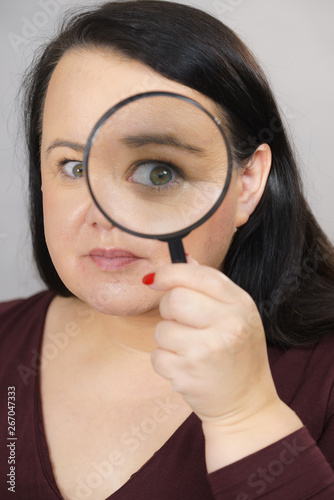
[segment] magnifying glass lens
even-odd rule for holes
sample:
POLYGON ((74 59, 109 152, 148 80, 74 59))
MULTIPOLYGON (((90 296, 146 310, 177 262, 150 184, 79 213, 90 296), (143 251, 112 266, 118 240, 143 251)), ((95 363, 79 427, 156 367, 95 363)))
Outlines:
POLYGON ((95 128, 90 140, 86 161, 86 172, 91 192, 101 211, 112 221, 124 229, 147 237, 152 236, 156 237, 177 233, 194 225, 210 212, 221 199, 230 178, 230 160, 227 142, 217 122, 206 110, 193 101, 171 94, 152 94, 117 106, 106 113, 95 128))

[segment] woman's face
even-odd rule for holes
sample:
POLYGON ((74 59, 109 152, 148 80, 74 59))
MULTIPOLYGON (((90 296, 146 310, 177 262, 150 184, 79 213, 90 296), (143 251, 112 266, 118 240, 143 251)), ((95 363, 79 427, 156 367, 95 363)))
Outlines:
MULTIPOLYGON (((103 313, 121 315, 134 315, 153 311, 158 305, 160 296, 142 284, 142 276, 152 272, 160 265, 171 262, 167 243, 132 236, 113 226, 99 211, 93 203, 84 179, 79 176, 75 178, 75 162, 83 161, 83 149, 92 128, 101 115, 113 105, 127 97, 138 93, 157 90, 169 91, 185 95, 198 101, 205 107, 214 112, 214 104, 210 99, 189 88, 165 78, 141 63, 97 50, 79 50, 67 52, 60 61, 51 78, 46 97, 43 118, 41 157, 43 203, 46 242, 56 270, 68 289, 77 297, 103 313)), ((241 222, 238 207, 238 198, 240 187, 238 176, 234 176, 227 196, 218 211, 206 222, 183 239, 185 250, 202 264, 218 268, 225 256, 236 228, 241 222)))

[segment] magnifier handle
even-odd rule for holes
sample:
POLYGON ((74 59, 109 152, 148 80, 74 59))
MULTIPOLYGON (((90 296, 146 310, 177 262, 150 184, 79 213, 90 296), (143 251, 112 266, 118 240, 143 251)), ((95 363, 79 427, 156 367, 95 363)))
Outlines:
POLYGON ((177 239, 173 240, 169 240, 168 243, 171 257, 172 263, 186 263, 187 261, 183 246, 182 240, 180 239, 177 239))

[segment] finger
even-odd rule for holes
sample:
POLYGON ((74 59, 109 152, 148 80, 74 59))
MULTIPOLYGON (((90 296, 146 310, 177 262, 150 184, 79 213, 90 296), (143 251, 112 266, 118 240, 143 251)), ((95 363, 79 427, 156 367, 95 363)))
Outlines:
POLYGON ((199 331, 191 327, 171 321, 162 321, 157 324, 154 335, 155 340, 159 348, 176 354, 182 356, 188 353, 191 348, 202 341, 203 330, 199 331))
POLYGON ((184 361, 182 357, 165 350, 157 349, 151 353, 151 359, 152 365, 156 373, 170 381, 171 387, 173 390, 178 392, 183 395, 185 395, 189 392, 189 388, 193 383, 193 378, 191 374, 187 373, 184 369, 184 361))
POLYGON ((192 289, 181 287, 176 287, 166 292, 163 296, 160 302, 160 314, 163 319, 177 322, 191 327, 200 329, 208 327, 218 320, 222 315, 222 303, 219 301, 192 289))
POLYGON ((180 357, 176 354, 169 351, 158 348, 154 350, 151 354, 151 362, 153 367, 156 372, 167 380, 171 380, 180 370, 180 357))
POLYGON ((186 259, 188 264, 192 264, 199 265, 199 264, 191 255, 187 254, 186 255, 186 259))
POLYGON ((251 300, 247 293, 234 283, 224 274, 216 269, 205 266, 186 263, 188 264, 168 264, 157 269, 154 279, 154 283, 149 287, 158 291, 165 291, 177 287, 191 288, 191 289, 202 293, 215 299, 229 303, 233 303, 238 300, 243 300, 247 301, 251 300))

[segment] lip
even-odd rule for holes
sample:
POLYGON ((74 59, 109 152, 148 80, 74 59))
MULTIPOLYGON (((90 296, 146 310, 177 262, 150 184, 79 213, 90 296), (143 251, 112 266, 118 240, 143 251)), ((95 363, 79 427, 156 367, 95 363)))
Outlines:
POLYGON ((96 248, 89 252, 88 256, 93 263, 99 268, 106 271, 118 270, 140 260, 141 258, 137 256, 126 250, 117 248, 111 249, 96 248))

